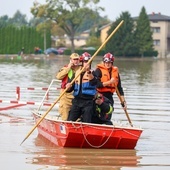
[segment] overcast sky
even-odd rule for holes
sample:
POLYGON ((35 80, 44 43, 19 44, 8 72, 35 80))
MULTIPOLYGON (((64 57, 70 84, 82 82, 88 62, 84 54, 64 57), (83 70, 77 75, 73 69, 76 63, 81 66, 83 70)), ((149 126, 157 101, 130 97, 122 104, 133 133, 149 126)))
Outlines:
MULTIPOLYGON (((138 16, 141 10, 141 9, 143 5, 146 9, 147 14, 151 14, 152 12, 159 13, 159 12, 163 15, 165 15, 170 16, 170 0, 100 0, 100 4, 99 5, 105 8, 105 12, 103 12, 102 11, 101 16, 108 16, 109 19, 113 21, 120 16, 121 13, 127 11, 130 13, 132 17, 138 16)), ((17 10, 21 10, 19 11, 23 14, 26 14, 29 20, 32 16, 32 15, 30 12, 30 7, 32 7, 35 0, 0 0, 0 16, 6 15, 6 14, 10 17, 12 17, 17 10)), ((44 0, 37 0, 37 2, 43 3, 46 1, 44 0)))

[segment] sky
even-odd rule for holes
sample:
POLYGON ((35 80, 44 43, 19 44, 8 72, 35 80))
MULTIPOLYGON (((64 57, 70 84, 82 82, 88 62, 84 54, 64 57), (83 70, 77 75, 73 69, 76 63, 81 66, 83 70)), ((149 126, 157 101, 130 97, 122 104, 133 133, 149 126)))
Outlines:
MULTIPOLYGON (((100 13, 101 16, 106 16, 112 21, 116 20, 120 15, 123 11, 124 12, 128 11, 132 17, 140 16, 139 15, 141 8, 144 6, 146 10, 147 14, 158 13, 162 13, 160 14, 170 16, 170 0, 100 0, 99 6, 103 7, 105 8, 105 12, 100 13)), ((0 0, 0 16, 7 15, 11 18, 18 9, 22 14, 26 14, 27 18, 29 19, 34 16, 30 13, 30 9, 33 5, 33 3, 35 0, 0 0)), ((45 0, 36 0, 37 2, 41 3, 45 3, 45 0)))

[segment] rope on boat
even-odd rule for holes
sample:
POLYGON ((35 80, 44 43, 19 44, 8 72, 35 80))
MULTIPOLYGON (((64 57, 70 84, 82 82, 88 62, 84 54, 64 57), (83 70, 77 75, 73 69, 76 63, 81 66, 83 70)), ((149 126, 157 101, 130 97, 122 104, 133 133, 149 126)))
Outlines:
MULTIPOLYGON (((83 129, 83 124, 79 124, 81 125, 77 127, 74 125, 74 123, 71 124, 75 127, 72 128, 78 128, 76 129, 81 128, 82 133, 85 140, 91 147, 96 148, 100 148, 106 144, 110 138, 113 133, 114 129, 114 125, 111 132, 107 139, 100 145, 98 146, 92 145, 88 140, 83 129)), ((101 129, 108 130, 104 128, 103 128, 91 127, 97 129, 101 129)))
MULTIPOLYGON (((91 144, 88 140, 85 134, 83 129, 83 126, 81 126, 81 129, 85 140, 90 146, 94 148, 100 148, 105 145, 108 141, 113 133, 114 130, 114 125, 110 134, 107 139, 101 145, 97 146, 91 144)), ((82 125, 82 124, 81 124, 82 125)))
POLYGON ((125 132, 129 134, 138 138, 139 138, 139 136, 131 133, 125 130, 122 130, 125 132))
MULTIPOLYGON (((80 126, 76 126, 74 125, 76 124, 72 123, 73 128, 79 129, 80 127, 82 132, 82 133, 85 140, 89 145, 90 146, 94 148, 100 148, 106 144, 110 138, 114 131, 122 131, 132 136, 139 138, 140 135, 136 135, 127 131, 128 130, 122 129, 115 129, 115 128, 114 124, 111 132, 107 139, 100 145, 98 146, 92 145, 88 140, 85 134, 83 127, 84 127, 83 124, 80 124, 80 126)), ((93 128, 101 130, 106 130, 110 131, 110 129, 101 128, 97 127, 92 127, 94 126, 90 127, 93 128)))

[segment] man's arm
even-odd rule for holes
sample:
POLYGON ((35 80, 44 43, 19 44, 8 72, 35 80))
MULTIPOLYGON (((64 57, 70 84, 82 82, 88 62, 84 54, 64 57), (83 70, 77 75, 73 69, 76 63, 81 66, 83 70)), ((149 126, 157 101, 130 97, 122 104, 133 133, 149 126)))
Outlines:
POLYGON ((95 74, 97 78, 97 86, 95 87, 99 88, 104 87, 102 82, 101 81, 102 74, 100 69, 98 67, 95 71, 95 74))
POLYGON ((70 69, 70 67, 64 67, 60 69, 56 76, 57 79, 62 80, 68 73, 70 69))

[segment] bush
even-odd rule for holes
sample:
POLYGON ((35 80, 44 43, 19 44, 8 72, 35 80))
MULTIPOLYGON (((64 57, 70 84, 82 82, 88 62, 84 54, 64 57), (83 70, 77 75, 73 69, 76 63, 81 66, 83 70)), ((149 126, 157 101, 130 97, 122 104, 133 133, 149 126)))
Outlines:
POLYGON ((147 51, 145 52, 144 52, 143 56, 146 57, 154 57, 152 56, 157 57, 158 55, 158 51, 147 51))

